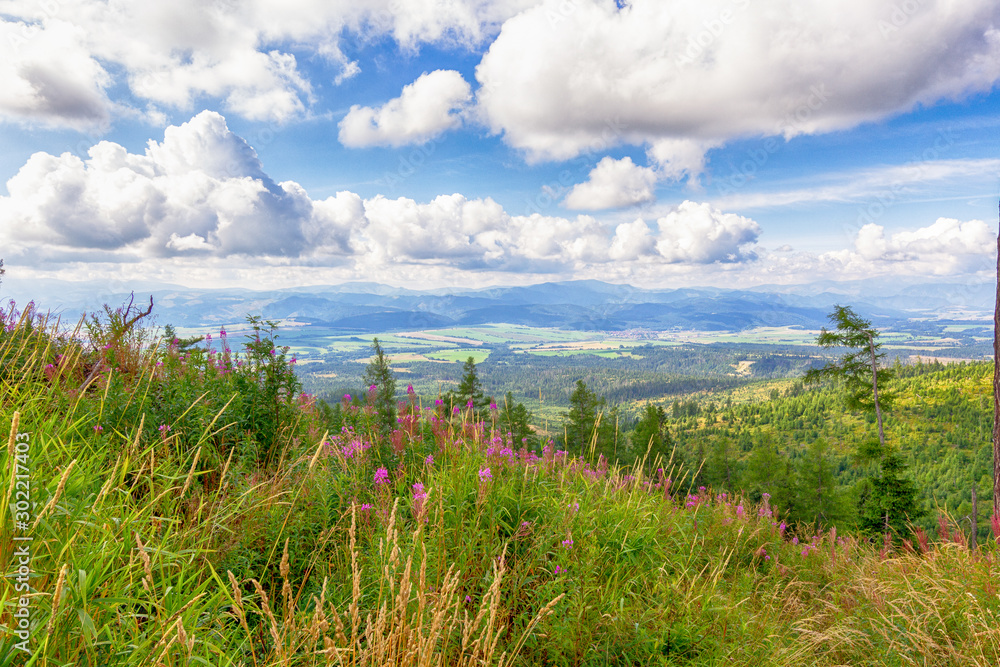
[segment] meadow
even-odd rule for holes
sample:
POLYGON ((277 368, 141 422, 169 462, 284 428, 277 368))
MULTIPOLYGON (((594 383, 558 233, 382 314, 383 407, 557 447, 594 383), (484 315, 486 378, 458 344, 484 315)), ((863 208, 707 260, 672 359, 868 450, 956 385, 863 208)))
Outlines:
POLYGON ((572 455, 551 441, 525 447, 498 428, 496 410, 452 410, 409 387, 392 420, 377 411, 373 393, 342 397, 336 418, 302 388, 292 368, 300 362, 277 329, 254 320, 240 334, 213 331, 214 341, 167 336, 145 326, 140 310, 110 308, 65 332, 34 311, 7 307, 0 322, 0 422, 5 428, 2 554, 6 574, 0 587, 0 665, 712 665, 994 665, 1000 663, 1000 597, 997 593, 1000 523, 994 517, 991 537, 973 551, 946 516, 936 537, 918 530, 910 541, 893 543, 787 523, 763 495, 758 503, 692 482, 695 472, 669 457, 622 468, 601 458, 572 455))

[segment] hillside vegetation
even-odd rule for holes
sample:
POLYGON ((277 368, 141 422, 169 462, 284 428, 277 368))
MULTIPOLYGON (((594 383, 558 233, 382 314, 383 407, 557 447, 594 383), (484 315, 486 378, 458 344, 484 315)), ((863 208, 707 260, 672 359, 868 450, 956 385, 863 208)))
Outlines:
POLYGON ((498 409, 454 409, 408 392, 392 422, 378 411, 380 387, 343 400, 335 415, 301 392, 292 369, 295 362, 268 322, 255 321, 239 343, 220 331, 221 345, 157 335, 143 326, 145 310, 129 306, 90 318, 74 331, 61 331, 34 311, 5 310, 0 321, 0 421, 10 433, 2 455, 5 486, 0 551, 7 575, 0 586, 0 665, 588 665, 997 664, 1000 660, 1000 598, 997 593, 1000 524, 975 553, 969 550, 959 530, 897 548, 833 530, 822 532, 783 520, 769 504, 690 483, 694 472, 669 457, 624 469, 569 454, 551 441, 523 447, 499 428, 498 409))
MULTIPOLYGON (((702 468, 697 480, 702 484, 744 493, 754 499, 769 491, 775 504, 795 519, 813 522, 825 501, 828 521, 838 518, 840 526, 851 525, 858 487, 871 471, 853 461, 857 446, 875 433, 874 416, 845 411, 843 388, 835 383, 817 386, 787 381, 764 384, 755 399, 741 399, 730 391, 668 405, 672 433, 685 457, 702 468), (826 500, 816 499, 816 488, 825 485, 826 500), (812 499, 802 486, 812 486, 812 499)), ((895 367, 896 379, 890 386, 896 395, 894 408, 885 415, 886 442, 898 448, 917 488, 923 517, 913 519, 926 530, 936 526, 941 513, 964 519, 969 529, 973 485, 980 499, 978 524, 980 537, 987 536, 992 488, 992 363, 944 364, 934 362, 895 367)))

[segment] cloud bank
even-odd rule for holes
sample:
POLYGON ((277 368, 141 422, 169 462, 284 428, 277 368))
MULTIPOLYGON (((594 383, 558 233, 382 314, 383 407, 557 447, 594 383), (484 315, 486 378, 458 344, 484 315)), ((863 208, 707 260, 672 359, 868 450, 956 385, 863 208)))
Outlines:
POLYGON ((161 142, 150 141, 143 154, 132 154, 116 143, 102 141, 91 148, 85 161, 71 154, 35 153, 8 183, 9 196, 0 198, 0 217, 9 222, 0 233, 5 247, 42 253, 89 252, 126 261, 139 257, 260 257, 326 265, 386 266, 392 264, 452 265, 465 270, 534 271, 564 271, 613 262, 646 262, 670 264, 749 261, 761 228, 752 220, 688 201, 657 221, 636 220, 613 228, 583 214, 572 218, 540 215, 511 215, 492 199, 469 199, 460 194, 441 195, 424 204, 407 198, 390 199, 380 195, 367 199, 346 190, 324 200, 312 200, 298 183, 271 180, 251 146, 229 130, 222 115, 206 110, 180 126, 168 127, 161 142))
POLYGON ((948 99, 960 99, 977 91, 990 91, 1000 77, 1000 6, 992 0, 874 3, 867 0, 771 0, 765 5, 747 0, 707 0, 698 4, 635 0, 625 3, 594 0, 555 0, 535 6, 506 21, 476 70, 479 109, 485 124, 532 160, 565 160, 592 150, 595 145, 645 144, 650 158, 670 177, 700 172, 706 151, 737 137, 776 136, 787 138, 842 129, 948 99))
MULTIPOLYGON (((880 273, 952 275, 979 269, 995 248, 994 234, 984 221, 942 218, 925 227, 889 231, 874 223, 860 227, 851 247, 816 255, 785 247, 770 251, 760 243, 764 232, 757 221, 704 202, 685 201, 651 220, 640 217, 611 223, 589 216, 512 215, 491 198, 469 198, 459 193, 443 194, 425 202, 379 195, 367 199, 347 190, 316 201, 297 182, 274 182, 247 141, 232 132, 220 114, 206 110, 182 125, 168 127, 161 141, 149 141, 143 153, 131 153, 117 143, 102 141, 91 147, 86 160, 67 153, 56 156, 39 151, 7 182, 9 196, 0 197, 0 244, 10 265, 26 257, 38 265, 65 266, 67 262, 101 262, 107 271, 132 264, 151 274, 171 262, 180 262, 202 276, 210 266, 263 271, 274 277, 309 270, 338 270, 342 280, 362 276, 399 283, 402 276, 472 284, 519 280, 525 277, 592 278, 651 284, 682 280, 765 281, 788 277, 811 280, 823 276, 860 276, 880 273)), ((627 160, 605 159, 586 182, 570 196, 590 197, 589 206, 616 201, 595 186, 636 178, 642 187, 646 171, 627 160)))
POLYGON ((28 3, 0 0, 0 119, 99 130, 113 115, 127 112, 157 117, 162 109, 190 110, 201 97, 217 98, 225 110, 252 120, 284 122, 307 115, 314 101, 313 85, 299 60, 302 54, 324 61, 335 74, 331 78, 337 85, 360 72, 360 63, 349 59, 342 48, 345 38, 366 40, 390 37, 404 51, 415 51, 427 43, 452 48, 475 48, 496 33, 503 21, 534 2, 523 0, 457 0, 446 2, 371 0, 361 3, 328 2, 324 0, 256 0, 250 3, 206 2, 181 0, 163 3, 134 0, 101 3, 85 0, 28 3), (124 84, 134 100, 109 98, 114 84, 124 84))

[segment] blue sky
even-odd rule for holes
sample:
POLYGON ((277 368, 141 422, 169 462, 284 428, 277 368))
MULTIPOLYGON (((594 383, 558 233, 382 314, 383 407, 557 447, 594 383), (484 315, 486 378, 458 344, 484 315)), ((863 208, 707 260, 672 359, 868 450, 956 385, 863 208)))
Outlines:
POLYGON ((993 0, 873 2, 869 0, 707 0, 696 2, 581 0, 374 0, 363 4, 298 0, 234 3, 53 0, 37 3, 0 1, 0 254, 14 283, 43 279, 171 282, 190 285, 276 287, 364 280, 414 287, 478 286, 592 278, 644 286, 789 284, 877 276, 976 283, 993 277, 1000 170, 1000 7, 993 0))

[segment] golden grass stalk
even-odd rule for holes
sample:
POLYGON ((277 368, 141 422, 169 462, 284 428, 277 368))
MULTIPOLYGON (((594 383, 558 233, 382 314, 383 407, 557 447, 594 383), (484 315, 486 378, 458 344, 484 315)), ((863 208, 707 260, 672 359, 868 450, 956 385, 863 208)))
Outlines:
POLYGON ((37 515, 30 529, 34 531, 43 517, 55 506, 63 492, 70 473, 76 464, 78 459, 73 459, 64 471, 57 486, 56 491, 49 501, 37 515))

